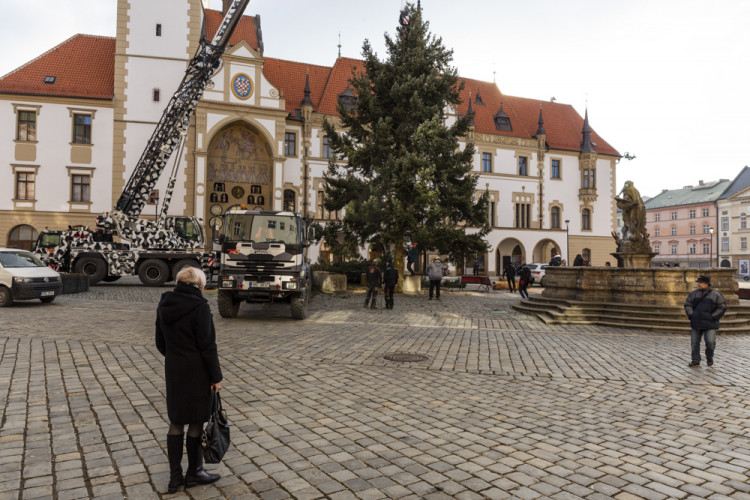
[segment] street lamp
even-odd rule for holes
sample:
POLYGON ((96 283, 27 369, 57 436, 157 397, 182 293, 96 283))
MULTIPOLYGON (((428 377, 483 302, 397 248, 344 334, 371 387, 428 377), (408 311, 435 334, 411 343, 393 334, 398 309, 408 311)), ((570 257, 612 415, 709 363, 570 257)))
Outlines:
POLYGON ((570 220, 565 220, 566 228, 566 256, 568 263, 568 265, 570 265, 570 261, 569 242, 569 224, 570 220))
MULTIPOLYGON (((713 262, 713 253, 712 249, 713 245, 713 237, 714 229, 712 226, 710 229, 709 227, 710 239, 710 257, 709 268, 712 266, 713 262)), ((717 255, 718 253, 718 241, 717 243, 717 255)))

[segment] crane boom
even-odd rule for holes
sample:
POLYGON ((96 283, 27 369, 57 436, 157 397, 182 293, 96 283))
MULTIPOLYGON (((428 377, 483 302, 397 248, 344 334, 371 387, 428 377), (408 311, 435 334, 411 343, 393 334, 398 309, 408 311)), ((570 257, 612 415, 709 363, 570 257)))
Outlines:
POLYGON ((221 58, 228 44, 230 38, 250 0, 234 0, 225 15, 211 42, 202 37, 196 54, 190 61, 182 81, 166 107, 133 172, 115 205, 112 215, 114 219, 131 222, 139 217, 151 193, 175 148, 182 143, 181 138, 186 132, 191 118, 211 77, 219 67, 221 58))

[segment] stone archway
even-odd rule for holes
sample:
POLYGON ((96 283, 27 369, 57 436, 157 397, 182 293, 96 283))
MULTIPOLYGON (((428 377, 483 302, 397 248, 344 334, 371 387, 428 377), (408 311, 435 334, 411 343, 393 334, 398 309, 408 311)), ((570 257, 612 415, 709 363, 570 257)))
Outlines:
POLYGON ((22 224, 14 227, 9 233, 7 241, 7 248, 16 248, 26 250, 32 250, 33 245, 39 235, 36 229, 29 225, 22 224))
POLYGON ((539 262, 546 263, 550 261, 555 252, 560 253, 560 246, 553 239, 542 239, 535 246, 532 253, 532 262, 539 262))
POLYGON ((516 267, 526 261, 525 257, 526 253, 522 243, 518 240, 514 238, 508 238, 498 243, 496 251, 496 261, 500 263, 500 267, 497 270, 497 274, 501 275, 506 265, 510 264, 516 267))
POLYGON ((204 218, 208 223, 209 228, 213 226, 211 218, 223 213, 230 208, 243 205, 250 209, 273 209, 273 156, 271 146, 262 134, 252 126, 244 122, 234 122, 225 126, 213 136, 207 149, 207 161, 206 186, 208 201, 204 218))

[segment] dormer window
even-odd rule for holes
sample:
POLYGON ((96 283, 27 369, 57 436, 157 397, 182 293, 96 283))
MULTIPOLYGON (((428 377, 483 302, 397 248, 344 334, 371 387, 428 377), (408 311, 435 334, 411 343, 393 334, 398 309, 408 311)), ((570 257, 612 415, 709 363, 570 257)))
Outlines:
POLYGON ((509 131, 513 131, 511 124, 509 116, 504 112, 502 104, 501 103, 501 107, 499 111, 493 118, 495 125, 497 130, 509 131))
POLYGON ((476 96, 475 100, 475 104, 480 105, 485 105, 480 95, 479 91, 478 90, 476 96))
POLYGON ((357 101, 357 97, 353 93, 348 84, 343 93, 339 94, 338 97, 340 103, 349 113, 353 110, 356 105, 357 101))
POLYGON ((56 81, 56 77, 54 76, 45 76, 44 79, 44 83, 47 84, 54 84, 56 81))

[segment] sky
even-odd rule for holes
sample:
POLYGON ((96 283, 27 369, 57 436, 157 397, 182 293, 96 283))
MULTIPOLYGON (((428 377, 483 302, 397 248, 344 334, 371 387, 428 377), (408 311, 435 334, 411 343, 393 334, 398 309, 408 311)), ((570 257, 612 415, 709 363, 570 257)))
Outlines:
MULTIPOLYGON (((750 165, 750 85, 750 2, 743 0, 640 0, 616 1, 586 0, 528 0, 521 2, 505 0, 422 0, 422 9, 432 31, 454 54, 453 64, 463 77, 496 82, 503 94, 570 104, 582 115, 588 106, 590 126, 621 153, 636 156, 633 160, 622 159, 617 166, 617 190, 630 179, 643 196, 654 196, 662 191, 724 178, 733 179, 745 165, 750 165)), ((251 0, 245 14, 260 14, 266 56, 332 67, 340 38, 342 56, 360 58, 363 40, 368 39, 381 60, 385 58, 384 33, 394 34, 403 0, 251 0)), ((115 36, 116 0, 1 0, 7 21, 0 35, 4 51, 0 59, 0 75, 4 75, 77 33, 115 36)), ((210 0, 212 8, 221 9, 221 0, 210 0)))

